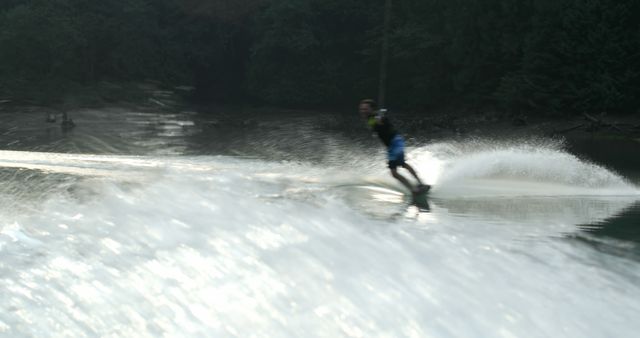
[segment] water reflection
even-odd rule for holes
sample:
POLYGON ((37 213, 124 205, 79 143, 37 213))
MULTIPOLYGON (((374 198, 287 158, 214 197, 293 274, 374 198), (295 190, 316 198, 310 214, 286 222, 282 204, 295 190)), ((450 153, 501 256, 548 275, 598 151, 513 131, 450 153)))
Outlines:
POLYGON ((0 115, 0 125, 4 132, 0 133, 0 149, 17 150, 103 154, 134 154, 138 155, 152 153, 170 155, 183 154, 189 147, 188 136, 200 132, 200 128, 194 124, 192 112, 183 112, 171 113, 138 109, 110 108, 77 110, 72 113, 74 126, 70 129, 68 124, 64 126, 48 123, 42 119, 42 112, 37 108, 32 108, 25 111, 6 112, 0 115))

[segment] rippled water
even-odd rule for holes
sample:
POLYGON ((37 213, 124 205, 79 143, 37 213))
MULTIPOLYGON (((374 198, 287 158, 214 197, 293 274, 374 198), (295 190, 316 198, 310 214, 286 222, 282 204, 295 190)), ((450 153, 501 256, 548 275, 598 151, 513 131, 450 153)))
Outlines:
POLYGON ((640 327, 636 320, 640 312, 640 191, 634 178, 609 163, 592 163, 551 140, 434 140, 425 135, 409 135, 408 159, 434 188, 426 207, 413 207, 399 184, 388 176, 381 147, 352 116, 285 114, 278 115, 173 113, 112 109, 78 111, 72 116, 79 126, 68 132, 44 123, 41 112, 17 112, 0 114, 0 289, 0 333, 7 336, 52 336, 383 337, 635 337, 640 327))

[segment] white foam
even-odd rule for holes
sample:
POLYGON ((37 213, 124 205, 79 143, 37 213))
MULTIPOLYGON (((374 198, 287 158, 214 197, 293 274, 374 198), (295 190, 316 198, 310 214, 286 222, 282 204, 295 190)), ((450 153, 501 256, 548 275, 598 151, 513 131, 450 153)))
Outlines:
MULTIPOLYGON (((157 336, 274 337, 510 337, 634 337, 640 328, 636 318, 640 305, 640 263, 602 253, 583 243, 554 238, 584 220, 570 215, 551 225, 564 228, 561 233, 543 225, 549 220, 530 218, 528 223, 492 227, 478 210, 464 214, 467 205, 439 204, 425 223, 402 217, 375 220, 344 202, 332 187, 343 171, 290 163, 274 163, 218 157, 140 159, 144 165, 131 166, 143 177, 142 184, 132 186, 115 177, 84 181, 84 187, 95 194, 86 200, 53 189, 37 211, 1 215, 1 226, 19 240, 4 241, 0 249, 0 323, 0 333, 10 336, 84 335, 153 337, 157 336), (143 163, 161 163, 159 171, 143 163), (35 242, 25 246, 22 234, 35 242)), ((604 204, 594 216, 601 220, 615 215, 622 209, 604 204)), ((461 169, 452 171, 459 180, 467 180, 471 174, 461 169)), ((103 167, 102 156, 96 162, 80 161, 89 168, 103 167)), ((77 166, 78 158, 61 160, 59 166, 77 166)), ((455 166, 457 156, 442 159, 455 166)), ((40 165, 52 165, 39 156, 40 165)), ((372 189, 377 194, 387 193, 382 189, 372 189)), ((114 167, 126 168, 121 160, 114 167)))

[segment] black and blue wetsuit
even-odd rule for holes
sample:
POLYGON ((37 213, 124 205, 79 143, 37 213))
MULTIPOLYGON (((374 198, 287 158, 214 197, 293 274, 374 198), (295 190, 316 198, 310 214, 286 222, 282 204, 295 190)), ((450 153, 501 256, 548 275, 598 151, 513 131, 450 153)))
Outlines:
POLYGON ((395 169, 399 166, 403 166, 405 164, 404 153, 404 140, 397 132, 387 117, 381 112, 379 111, 369 117, 368 123, 370 127, 378 136, 387 148, 388 150, 388 165, 390 169, 395 169))

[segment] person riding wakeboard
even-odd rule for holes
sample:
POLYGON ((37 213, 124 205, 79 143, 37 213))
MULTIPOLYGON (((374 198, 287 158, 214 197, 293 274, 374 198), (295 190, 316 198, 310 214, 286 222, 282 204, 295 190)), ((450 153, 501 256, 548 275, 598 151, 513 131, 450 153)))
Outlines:
POLYGON ((404 153, 404 138, 399 134, 385 115, 386 110, 382 109, 378 109, 377 104, 373 99, 365 99, 360 101, 359 106, 359 111, 362 117, 366 119, 368 124, 372 131, 376 133, 380 139, 387 148, 388 156, 388 166, 393 177, 399 181, 415 195, 429 190, 430 186, 423 183, 412 166, 405 162, 404 153), (405 177, 398 173, 397 169, 399 166, 405 169, 417 180, 418 185, 414 187, 405 177))

